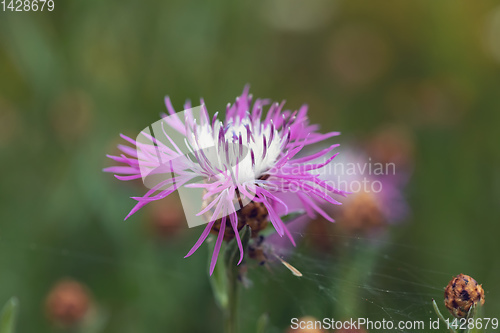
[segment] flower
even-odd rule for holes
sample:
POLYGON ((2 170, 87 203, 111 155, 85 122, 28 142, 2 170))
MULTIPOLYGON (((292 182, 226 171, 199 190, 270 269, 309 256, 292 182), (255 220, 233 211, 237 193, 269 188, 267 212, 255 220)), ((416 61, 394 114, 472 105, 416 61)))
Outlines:
POLYGON ((214 269, 222 242, 230 234, 235 237, 240 251, 240 264, 244 256, 242 244, 238 232, 247 222, 252 227, 248 219, 254 212, 260 216, 253 224, 262 227, 264 217, 270 221, 280 236, 286 235, 295 246, 294 238, 280 216, 293 212, 303 211, 312 216, 319 214, 333 222, 332 218, 321 208, 322 203, 341 204, 330 195, 345 195, 343 191, 338 190, 327 183, 313 171, 321 168, 331 162, 337 153, 320 163, 307 163, 329 153, 339 145, 335 144, 315 153, 298 158, 297 154, 305 147, 338 135, 338 131, 322 134, 318 132, 319 126, 309 124, 307 116, 308 107, 304 104, 298 111, 283 110, 284 103, 272 103, 267 99, 257 99, 253 102, 247 86, 233 104, 227 104, 225 121, 219 120, 217 112, 211 120, 203 101, 198 109, 192 108, 189 100, 185 105, 185 111, 176 113, 168 96, 165 100, 168 114, 148 129, 143 130, 137 140, 120 135, 134 147, 121 145, 117 146, 124 154, 108 157, 127 166, 106 167, 105 172, 113 172, 118 179, 127 181, 141 178, 150 189, 143 197, 132 197, 138 202, 126 218, 150 202, 164 198, 176 190, 186 189, 203 189, 203 194, 200 200, 190 197, 199 210, 194 216, 208 216, 207 225, 198 240, 185 257, 191 256, 205 240, 210 232, 217 232, 217 237, 210 267, 210 274, 214 269), (270 105, 265 116, 263 110, 266 105, 270 105), (246 206, 256 206, 252 209, 245 212, 246 206), (181 139, 176 141, 176 135, 180 135, 181 139))
MULTIPOLYGON (((386 231, 388 226, 404 221, 408 216, 410 210, 403 194, 404 187, 407 183, 409 176, 406 170, 399 170, 399 166, 389 160, 384 163, 373 161, 362 149, 352 146, 348 146, 343 149, 342 153, 326 166, 316 171, 330 186, 349 193, 340 206, 336 205, 323 205, 324 210, 335 219, 336 224, 326 224, 322 217, 317 218, 313 223, 305 222, 302 227, 307 229, 306 235, 311 245, 320 252, 329 252, 341 243, 332 242, 332 237, 339 237, 361 236, 365 242, 374 240, 374 244, 381 244, 381 240, 387 236, 386 231)), ((325 156, 313 162, 320 163, 329 156, 325 156)))
POLYGON ((462 318, 466 317, 473 306, 483 305, 485 301, 484 296, 484 292, 482 286, 477 283, 475 279, 467 275, 460 274, 451 280, 445 289, 445 305, 453 316, 457 318, 462 318))
POLYGON ((396 223, 405 219, 408 215, 409 209, 401 190, 406 184, 408 178, 405 174, 397 172, 395 163, 389 161, 385 163, 374 162, 363 152, 354 148, 346 148, 341 157, 320 171, 331 185, 350 193, 350 194, 340 207, 331 207, 329 210, 332 216, 336 218, 338 226, 344 231, 350 234, 370 234, 375 231, 384 229, 386 225, 396 223))

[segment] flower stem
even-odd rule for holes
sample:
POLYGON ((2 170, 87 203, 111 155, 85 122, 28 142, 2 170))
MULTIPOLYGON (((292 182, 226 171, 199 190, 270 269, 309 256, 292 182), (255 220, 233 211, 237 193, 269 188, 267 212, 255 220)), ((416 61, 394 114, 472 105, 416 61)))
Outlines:
POLYGON ((228 271, 228 283, 227 287, 228 297, 228 302, 227 306, 225 310, 225 333, 238 333, 238 294, 239 290, 238 277, 234 272, 228 271))
MULTIPOLYGON (((226 301, 222 303, 222 308, 224 309, 225 319, 225 333, 238 333, 238 314, 239 308, 238 303, 239 299, 238 295, 240 286, 240 266, 238 266, 240 259, 240 250, 235 239, 233 239, 228 245, 225 251, 224 262, 225 277, 224 282, 225 299, 226 301)), ((249 227, 245 226, 240 232, 239 234, 243 251, 247 248, 248 243, 250 239, 251 231, 249 227)))
POLYGON ((340 300, 344 300, 334 310, 334 317, 339 317, 344 319, 355 318, 359 317, 362 312, 361 304, 359 300, 362 298, 360 294, 361 287, 369 282, 369 276, 374 270, 378 252, 381 248, 375 244, 365 244, 360 240, 354 239, 354 242, 340 256, 340 262, 337 266, 343 269, 337 273, 339 278, 334 281, 334 288, 340 300))

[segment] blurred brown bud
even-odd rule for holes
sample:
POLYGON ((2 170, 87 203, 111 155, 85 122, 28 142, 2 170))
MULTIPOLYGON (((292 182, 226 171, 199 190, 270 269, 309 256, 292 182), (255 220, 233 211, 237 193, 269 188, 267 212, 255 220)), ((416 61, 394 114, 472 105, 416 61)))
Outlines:
POLYGON ((47 297, 45 303, 45 307, 46 313, 51 322, 58 326, 72 326, 81 322, 88 312, 91 304, 90 296, 87 288, 78 282, 70 279, 65 279, 60 281, 52 288, 47 297))
POLYGON ((366 234, 378 228, 382 227, 387 224, 380 208, 379 202, 373 193, 364 192, 350 193, 350 195, 340 208, 341 209, 340 216, 337 221, 338 226, 344 231, 350 234, 366 234))
POLYGON ((149 204, 149 220, 150 226, 155 236, 162 238, 170 238, 178 234, 187 224, 181 202, 177 195, 171 195, 161 200, 155 201, 149 204))
MULTIPOLYGON (((257 202, 252 201, 236 212, 238 222, 237 229, 240 230, 246 225, 250 226, 252 233, 252 237, 254 238, 258 236, 260 231, 264 230, 268 224, 268 212, 264 204, 257 202)), ((235 237, 235 233, 228 216, 226 219, 226 225, 224 233, 224 240, 229 241, 235 237)), ((221 227, 222 220, 218 218, 211 229, 211 233, 218 235, 219 231, 221 227)), ((212 213, 210 211, 210 216, 212 213)))
MULTIPOLYGON (((264 204, 252 201, 246 204, 236 212, 237 218, 237 231, 241 230, 246 224, 251 228, 253 238, 257 237, 261 231, 267 227, 268 223, 268 211, 264 204)), ((231 241, 235 236, 235 232, 231 223, 229 216, 226 216, 226 223, 224 233, 224 241, 231 241)), ((210 232, 213 234, 218 235, 221 228, 222 218, 218 218, 215 222, 210 232)), ((204 215, 205 220, 209 222, 216 209, 212 207, 212 209, 208 210, 204 215)), ((206 206, 215 199, 210 197, 205 200, 202 204, 202 208, 208 207, 206 206)), ((237 207, 241 205, 238 198, 233 199, 233 204, 237 207)), ((263 176, 259 179, 266 179, 270 176, 263 176)))
POLYGON ((335 76, 343 85, 356 87, 370 84, 385 74, 390 66, 392 59, 392 51, 390 45, 383 35, 378 33, 371 27, 356 25, 342 27, 333 35, 331 48, 329 54, 330 62, 330 66, 335 76))
POLYGON ((449 128, 460 124, 464 119, 465 114, 470 108, 476 97, 472 88, 450 77, 435 77, 417 81, 403 81, 396 84, 389 90, 386 98, 387 108, 397 117, 405 120, 406 123, 411 123, 415 126, 433 127, 442 128, 449 128))
POLYGON ((457 318, 461 318, 466 317, 473 305, 483 305, 485 301, 483 288, 471 276, 460 274, 451 280, 445 289, 445 305, 453 316, 457 318))
POLYGON ((322 217, 319 217, 307 225, 307 232, 306 234, 310 241, 312 247, 319 251, 321 253, 330 253, 334 247, 335 242, 332 239, 333 230, 334 224, 333 224, 322 217))
POLYGON ((366 152, 375 161, 385 165, 392 163, 396 165, 396 170, 402 169, 407 170, 412 168, 414 157, 414 140, 409 130, 401 126, 391 125, 382 128, 376 132, 371 136, 366 144, 366 152))
POLYGON ((311 31, 322 28, 330 22, 332 16, 335 12, 336 2, 327 0, 310 0, 306 1, 296 0, 272 0, 263 2, 262 12, 264 18, 269 25, 278 30, 300 32, 311 31))

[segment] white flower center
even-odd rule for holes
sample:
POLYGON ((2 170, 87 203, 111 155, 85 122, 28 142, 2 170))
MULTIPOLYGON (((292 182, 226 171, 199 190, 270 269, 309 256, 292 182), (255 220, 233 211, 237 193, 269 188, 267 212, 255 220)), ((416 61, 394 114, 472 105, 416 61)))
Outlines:
POLYGON ((190 136, 188 140, 193 150, 203 150, 211 166, 224 172, 214 175, 219 179, 227 177, 226 169, 231 169, 238 183, 253 182, 274 166, 282 150, 283 139, 280 132, 274 128, 269 124, 265 125, 258 120, 253 122, 248 118, 244 118, 240 121, 226 125, 226 129, 223 140, 218 140, 223 123, 218 120, 215 122, 213 127, 208 124, 198 126, 197 141, 194 135, 190 136))

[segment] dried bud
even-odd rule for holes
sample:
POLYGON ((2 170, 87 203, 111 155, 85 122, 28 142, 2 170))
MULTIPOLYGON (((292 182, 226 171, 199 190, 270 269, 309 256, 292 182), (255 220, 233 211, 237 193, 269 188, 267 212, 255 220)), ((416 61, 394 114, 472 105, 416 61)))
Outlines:
POLYGON ((90 299, 89 294, 84 286, 79 283, 79 282, 67 279, 59 282, 53 287, 46 299, 45 308, 46 306, 46 312, 49 318, 54 324, 62 326, 71 326, 77 324, 82 321, 89 309, 90 305, 90 299))
POLYGON ((445 305, 453 316, 457 318, 461 318, 466 317, 473 305, 483 305, 485 301, 484 298, 484 292, 482 286, 477 283, 471 276, 460 274, 451 280, 445 289, 445 305))

